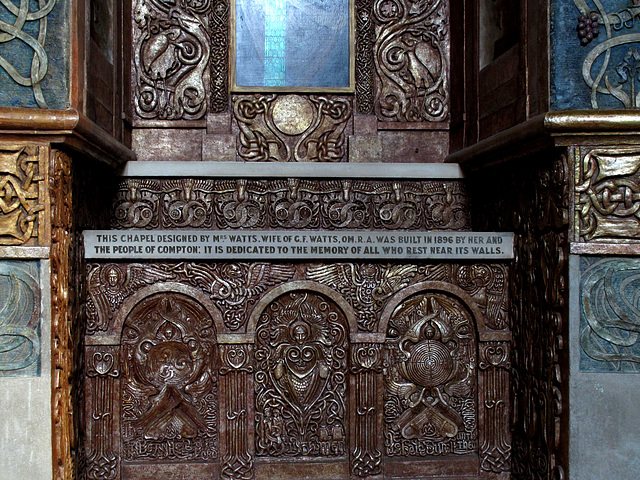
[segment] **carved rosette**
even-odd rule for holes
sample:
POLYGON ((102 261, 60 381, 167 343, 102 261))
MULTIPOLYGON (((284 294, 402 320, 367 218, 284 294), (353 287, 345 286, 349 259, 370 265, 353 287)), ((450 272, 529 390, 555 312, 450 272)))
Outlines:
POLYGON ((2 194, 0 198, 0 245, 21 245, 46 244, 48 223, 46 217, 48 210, 46 206, 48 198, 47 193, 47 182, 46 178, 48 149, 44 147, 31 146, 0 147, 0 190, 2 194))
POLYGON ((385 375, 384 414, 386 455, 390 457, 433 456, 454 454, 463 455, 477 452, 478 434, 476 402, 477 386, 476 358, 477 344, 473 319, 463 304, 455 298, 441 293, 422 293, 406 298, 394 311, 389 321, 386 346, 387 352, 385 375))
POLYGON ((579 241, 627 241, 640 239, 640 222, 638 215, 640 208, 640 150, 624 148, 600 149, 581 149, 576 149, 575 224, 575 238, 579 241))
POLYGON ((114 206, 113 223, 114 228, 201 228, 224 229, 269 228, 314 229, 440 230, 459 231, 470 230, 468 194, 460 181, 430 181, 414 182, 359 180, 314 180, 293 178, 260 181, 244 179, 230 180, 169 180, 127 179, 121 183, 114 206))
POLYGON ((234 96, 234 116, 238 129, 238 158, 247 161, 299 161, 332 162, 343 161, 346 154, 346 130, 352 115, 351 99, 344 97, 311 95, 307 96, 293 95, 257 95, 234 96))
POLYGON ((249 480, 254 478, 254 453, 250 438, 252 409, 251 404, 251 382, 250 375, 254 370, 252 349, 250 345, 231 344, 229 345, 220 345, 220 355, 221 359, 220 374, 221 387, 224 393, 221 404, 222 419, 222 436, 223 446, 221 471, 223 479, 234 480, 249 480))
POLYGON ((376 25, 375 30, 374 61, 376 74, 375 81, 375 110, 379 120, 384 121, 419 122, 441 122, 449 119, 449 46, 450 42, 449 27, 449 5, 447 0, 416 1, 412 0, 373 0, 373 12, 376 25))
POLYGON ((163 0, 136 0, 134 3, 133 48, 134 67, 132 76, 135 112, 142 119, 177 120, 192 120, 201 118, 206 114, 209 86, 207 81, 211 44, 211 34, 209 27, 211 1, 187 0, 178 4, 163 0))
POLYGON ((88 394, 86 399, 89 419, 87 435, 88 441, 88 450, 86 472, 87 478, 91 480, 110 480, 119 478, 119 445, 117 445, 117 438, 114 434, 119 428, 119 407, 116 393, 119 389, 120 378, 119 346, 87 346, 85 350, 85 366, 86 370, 88 394))
POLYGON ((341 458, 347 455, 346 413, 347 409, 347 348, 348 342, 346 321, 343 313, 334 303, 322 295, 311 291, 295 291, 281 296, 268 305, 260 317, 256 330, 255 359, 256 456, 289 457, 341 458))
POLYGON ((382 474, 382 452, 379 444, 381 431, 380 414, 382 410, 381 380, 380 376, 383 365, 383 353, 381 344, 352 344, 351 348, 350 371, 353 376, 352 383, 355 397, 353 402, 351 416, 352 420, 351 431, 352 446, 351 451, 351 470, 356 477, 366 477, 382 474))
POLYGON ((214 372, 216 355, 215 332, 212 318, 201 305, 185 295, 174 293, 160 293, 148 297, 137 304, 126 319, 122 334, 123 371, 126 382, 122 388, 121 403, 121 431, 124 459, 129 461, 180 460, 214 460, 218 458, 217 377, 214 372))
POLYGON ((481 426, 480 451, 480 466, 483 471, 498 473, 510 471, 511 449, 511 441, 509 419, 510 410, 509 399, 509 380, 511 364, 510 359, 510 347, 508 342, 488 342, 480 344, 478 365, 479 369, 480 394, 479 401, 481 408, 479 416, 481 426))

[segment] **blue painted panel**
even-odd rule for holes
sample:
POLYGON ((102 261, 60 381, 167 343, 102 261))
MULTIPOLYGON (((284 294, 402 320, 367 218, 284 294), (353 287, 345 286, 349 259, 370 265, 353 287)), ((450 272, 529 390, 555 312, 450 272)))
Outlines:
POLYGON ((551 106, 552 110, 577 109, 615 109, 636 108, 640 106, 640 22, 640 5, 635 5, 633 0, 553 0, 551 11, 551 106), (587 16, 581 22, 580 15, 587 16), (589 38, 589 32, 597 36, 589 38))
POLYGON ((69 107, 69 51, 70 35, 67 0, 1 0, 0 5, 0 106, 14 107, 63 109, 69 107))
POLYGON ((640 373, 640 259, 623 257, 581 257, 580 262, 580 370, 591 372, 627 372, 640 373))
POLYGON ((41 294, 39 284, 39 261, 8 261, 2 260, 0 264, 0 377, 33 376, 39 376, 41 359, 40 308, 41 294))

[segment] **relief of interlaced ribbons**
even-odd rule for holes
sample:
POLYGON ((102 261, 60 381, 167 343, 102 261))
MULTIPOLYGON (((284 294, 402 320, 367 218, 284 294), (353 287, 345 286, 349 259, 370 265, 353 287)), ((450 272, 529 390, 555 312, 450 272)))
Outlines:
POLYGON ((42 108, 47 108, 41 87, 41 83, 46 75, 48 68, 48 58, 43 46, 47 32, 47 17, 51 12, 56 4, 57 0, 38 0, 38 8, 34 12, 29 9, 35 4, 27 0, 18 0, 20 4, 15 4, 13 0, 0 0, 0 13, 3 9, 11 15, 4 14, 4 19, 13 16, 13 24, 0 19, 0 44, 16 44, 8 49, 14 54, 8 57, 0 55, 0 65, 18 85, 32 88, 37 105, 42 108), (11 61, 19 57, 25 47, 16 45, 21 42, 33 52, 30 69, 24 76, 11 61), (36 39, 24 29, 30 25, 28 22, 38 22, 38 35, 36 39))

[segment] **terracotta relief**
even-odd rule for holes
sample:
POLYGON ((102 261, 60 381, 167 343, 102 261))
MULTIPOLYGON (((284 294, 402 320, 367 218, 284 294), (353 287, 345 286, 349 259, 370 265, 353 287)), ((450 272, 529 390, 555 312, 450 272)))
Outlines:
POLYGON ((210 20, 211 37, 210 86, 210 111, 213 113, 222 113, 229 110, 229 91, 228 70, 229 48, 229 20, 230 2, 227 0, 212 0, 212 4, 210 20))
POLYGON ((340 309, 328 299, 311 291, 296 291, 284 295, 268 305, 260 317, 256 330, 256 362, 255 389, 256 427, 256 452, 258 456, 281 457, 342 457, 347 455, 347 437, 346 422, 348 399, 346 370, 348 343, 346 322, 340 309))
POLYGON ((47 226, 45 215, 48 210, 46 206, 48 199, 46 185, 47 160, 48 148, 34 146, 0 147, 0 191, 4 192, 0 200, 0 245, 46 244, 47 240, 47 226))
POLYGON ((515 231, 515 257, 508 283, 510 300, 509 314, 512 333, 510 382, 512 407, 511 428, 512 436, 511 465, 513 477, 536 478, 565 478, 568 459, 568 447, 561 440, 561 435, 568 430, 568 375, 563 352, 568 340, 568 276, 570 200, 570 165, 568 157, 562 152, 555 157, 540 158, 528 165, 488 172, 469 185, 477 200, 475 204, 474 229, 489 231, 515 231))
POLYGON ((128 179, 121 183, 114 207, 113 226, 117 228, 199 228, 226 229, 261 228, 326 229, 441 230, 464 231, 470 229, 468 198, 463 184, 458 181, 438 181, 404 182, 361 180, 309 180, 299 179, 277 180, 152 180, 128 179))
POLYGON ((374 113, 374 60, 373 51, 375 39, 375 27, 371 0, 355 0, 356 29, 356 59, 355 63, 356 99, 356 106, 358 114, 370 114, 374 113))
POLYGON ((588 149, 576 149, 576 172, 575 201, 576 205, 575 236, 578 241, 614 241, 618 239, 640 239, 640 222, 636 214, 640 208, 638 183, 640 164, 640 154, 637 150, 617 148, 592 150, 588 149))
POLYGON ((124 382, 122 387, 121 408, 123 459, 127 461, 188 460, 211 460, 219 457, 218 438, 217 377, 215 373, 216 338, 213 320, 204 308, 183 294, 155 294, 138 303, 126 320, 122 334, 122 358, 124 382))
POLYGON ((234 115, 238 130, 238 158, 247 161, 307 161, 330 162, 342 161, 346 154, 346 130, 352 115, 352 106, 349 98, 326 95, 259 95, 234 96, 234 115))
POLYGON ((449 12, 448 0, 423 1, 403 0, 374 0, 373 11, 376 24, 376 38, 374 48, 374 58, 376 74, 375 81, 376 88, 375 111, 380 121, 423 122, 440 122, 448 120, 449 114, 449 12))
POLYGON ((135 0, 133 8, 134 24, 133 28, 134 70, 132 75, 135 111, 141 119, 176 120, 190 120, 202 118, 206 114, 209 85, 205 81, 208 75, 207 69, 211 50, 211 40, 209 28, 210 1, 186 1, 177 5, 172 2, 161 0, 135 0))
POLYGON ((427 456, 452 454, 463 455, 477 452, 478 439, 477 410, 477 383, 476 358, 477 345, 474 322, 465 307, 457 299, 441 294, 420 294, 407 299, 395 309, 389 323, 387 335, 387 362, 389 366, 385 375, 384 417, 385 421, 385 447, 387 456, 427 456))
POLYGON ((11 261, 5 260, 0 263, 0 290, 2 294, 0 298, 0 377, 29 376, 36 376, 40 374, 40 325, 41 297, 39 265, 37 261, 11 261))

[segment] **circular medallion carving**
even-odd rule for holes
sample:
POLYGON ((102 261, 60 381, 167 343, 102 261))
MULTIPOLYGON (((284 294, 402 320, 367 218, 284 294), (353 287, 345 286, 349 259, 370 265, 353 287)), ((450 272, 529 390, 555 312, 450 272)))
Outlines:
POLYGON ((289 135, 298 135, 304 132, 311 126, 314 116, 314 109, 313 105, 307 98, 297 95, 288 95, 279 97, 273 102, 272 109, 272 116, 275 126, 283 133, 289 135))

